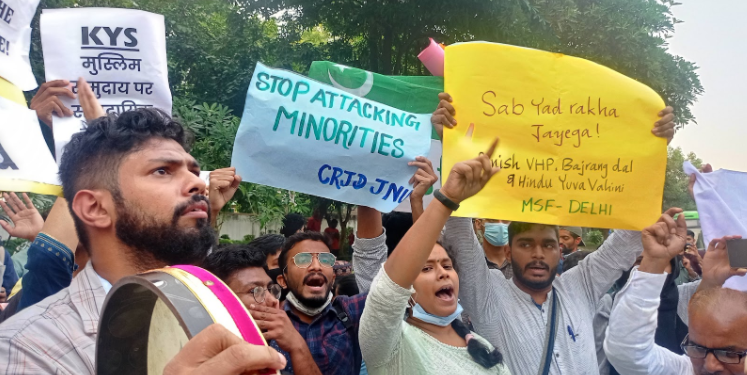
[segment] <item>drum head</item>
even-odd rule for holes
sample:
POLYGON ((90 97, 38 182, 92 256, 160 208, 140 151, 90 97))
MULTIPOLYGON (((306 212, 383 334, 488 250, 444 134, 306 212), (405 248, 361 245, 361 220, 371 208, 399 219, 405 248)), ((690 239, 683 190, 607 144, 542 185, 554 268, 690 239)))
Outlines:
MULTIPOLYGON (((253 344, 267 345, 246 308, 227 286, 213 275, 203 269, 191 266, 175 266, 123 278, 108 293, 100 319, 96 350, 96 373, 100 375, 119 374, 162 374, 166 365, 192 337, 213 323, 219 323, 238 336, 253 344)), ((265 372, 272 375, 278 372, 265 372)))

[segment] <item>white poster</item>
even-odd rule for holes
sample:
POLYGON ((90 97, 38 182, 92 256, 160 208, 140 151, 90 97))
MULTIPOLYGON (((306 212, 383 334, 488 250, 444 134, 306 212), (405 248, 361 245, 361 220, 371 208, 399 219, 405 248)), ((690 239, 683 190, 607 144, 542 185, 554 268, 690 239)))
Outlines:
MULTIPOLYGON (((65 79, 71 82, 73 92, 77 94, 77 81, 79 77, 85 77, 106 113, 119 113, 130 110, 154 107, 171 114, 172 101, 168 80, 164 16, 137 10, 110 8, 44 9, 40 22, 46 77, 48 81, 65 79)), ((61 161, 62 149, 68 142, 71 136, 85 127, 82 109, 77 100, 61 97, 64 104, 74 112, 74 116, 65 118, 53 117, 57 161, 61 161)))
POLYGON ((431 131, 430 114, 413 114, 354 95, 298 74, 257 64, 248 92, 246 104, 234 145, 231 164, 246 181, 314 195, 354 204, 369 206, 383 212, 389 212, 409 197, 412 187, 408 182, 417 169, 407 164, 418 156, 425 156, 429 153, 431 131))
MULTIPOLYGON (((687 160, 682 167, 688 175, 696 174, 697 178, 693 190, 695 200, 697 205, 705 246, 708 246, 711 240, 728 236, 739 235, 747 239, 747 201, 744 197, 744 193, 747 188, 747 173, 722 169, 709 173, 701 173, 687 160)), ((739 277, 734 276, 727 280, 724 287, 747 292, 747 276, 739 277)))
MULTIPOLYGON (((442 141, 431 139, 431 146, 430 151, 427 157, 432 163, 434 172, 439 176, 439 180, 428 190, 423 198, 423 208, 425 209, 434 198, 433 195, 434 190, 442 188, 442 177, 443 171, 441 170, 442 160, 442 141)), ((406 199, 394 209, 394 211, 411 213, 412 211, 410 200, 406 199)))
POLYGON ((45 142, 38 123, 36 112, 9 100, 0 97, 0 191, 8 191, 31 192, 42 194, 61 194, 61 188, 57 174, 58 170, 57 165, 45 142))
POLYGON ((39 0, 0 0, 0 76, 25 91, 34 90, 38 85, 30 67, 29 55, 31 39, 31 29, 30 24, 35 14, 39 0))

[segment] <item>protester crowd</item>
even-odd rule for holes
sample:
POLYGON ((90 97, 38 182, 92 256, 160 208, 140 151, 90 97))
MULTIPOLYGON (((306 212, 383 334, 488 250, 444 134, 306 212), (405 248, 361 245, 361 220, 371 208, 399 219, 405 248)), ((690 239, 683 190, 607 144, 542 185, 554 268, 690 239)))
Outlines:
MULTIPOLYGON (((0 224, 11 236, 32 242, 17 265, 3 248, 0 326, 0 372, 7 374, 95 374, 96 345, 102 306, 113 284, 128 276, 171 265, 186 264, 201 266, 222 280, 248 309, 269 347, 251 346, 219 325, 210 326, 187 343, 165 368, 168 374, 238 374, 273 368, 288 374, 574 374, 745 374, 747 350, 747 293, 721 287, 729 277, 747 273, 730 267, 725 242, 735 236, 712 240, 704 254, 696 248, 696 234, 688 229, 681 208, 669 208, 643 231, 613 230, 597 250, 585 247, 582 228, 493 219, 451 217, 463 201, 477 194, 501 170, 490 162, 499 140, 475 158, 455 164, 427 207, 422 199, 439 178, 430 159, 419 157, 409 163, 418 169, 411 179, 411 214, 381 212, 369 207, 358 207, 356 231, 351 243, 337 230, 338 220, 315 211, 310 218, 294 213, 285 216, 280 234, 265 234, 246 244, 218 245, 215 227, 220 210, 231 200, 243 179, 232 166, 210 172, 209 185, 199 178, 200 166, 190 154, 190 136, 183 126, 160 110, 142 109, 106 115, 85 80, 80 80, 77 96, 89 125, 65 146, 58 169, 64 192, 44 218, 25 194, 5 193, 0 205, 11 221, 0 224), (348 244, 353 251, 350 263, 339 258, 348 244)), ((31 102, 43 126, 52 126, 52 115, 72 116, 58 97, 75 97, 64 80, 44 83, 31 102)), ((443 93, 430 121, 439 134, 457 125, 450 95, 443 93)), ((674 135, 674 109, 666 107, 652 126, 653 135, 671 140, 674 135)))

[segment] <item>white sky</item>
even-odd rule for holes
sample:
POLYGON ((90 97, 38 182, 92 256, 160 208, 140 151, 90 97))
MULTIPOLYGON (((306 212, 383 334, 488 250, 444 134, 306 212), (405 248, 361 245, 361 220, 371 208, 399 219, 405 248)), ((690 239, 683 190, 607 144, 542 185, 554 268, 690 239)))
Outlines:
POLYGON ((692 109, 698 124, 693 123, 689 124, 675 136, 672 146, 680 146, 686 153, 691 151, 706 162, 711 163, 715 169, 729 169, 747 172, 747 119, 740 113, 747 109, 747 28, 744 17, 747 12, 747 0, 721 0, 717 2, 702 0, 682 0, 683 4, 673 8, 674 16, 685 22, 675 26, 674 37, 669 40, 671 53, 681 56, 700 67, 698 72, 705 91, 692 109))

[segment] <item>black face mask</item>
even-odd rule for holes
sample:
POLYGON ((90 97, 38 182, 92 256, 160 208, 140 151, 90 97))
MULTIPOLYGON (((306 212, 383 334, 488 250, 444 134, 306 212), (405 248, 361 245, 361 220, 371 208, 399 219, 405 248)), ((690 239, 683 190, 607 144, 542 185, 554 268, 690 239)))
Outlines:
POLYGON ((278 268, 270 269, 267 268, 267 266, 264 266, 267 275, 271 278, 274 283, 278 283, 277 279, 282 273, 282 269, 278 268))

